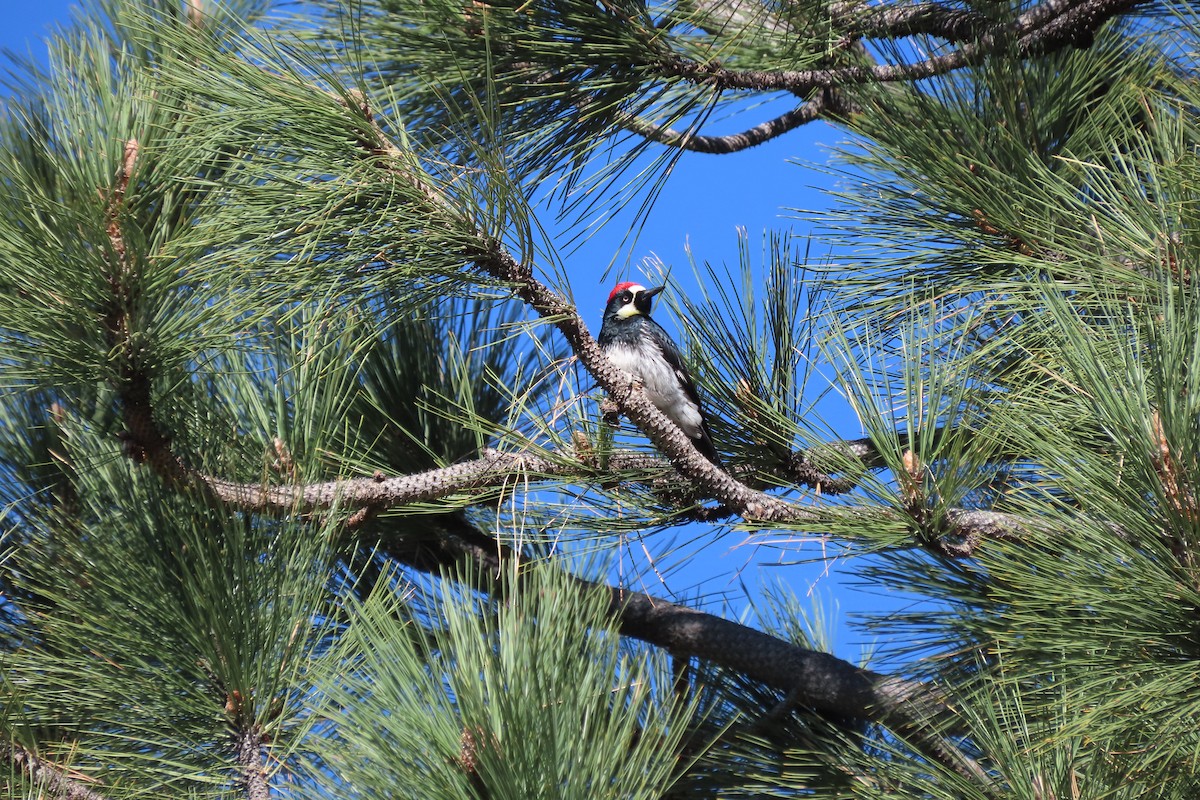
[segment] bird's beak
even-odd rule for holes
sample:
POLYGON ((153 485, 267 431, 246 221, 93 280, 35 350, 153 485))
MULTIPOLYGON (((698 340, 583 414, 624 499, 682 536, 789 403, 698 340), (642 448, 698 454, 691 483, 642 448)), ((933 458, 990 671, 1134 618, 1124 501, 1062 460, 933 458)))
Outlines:
POLYGON ((633 301, 633 306, 637 313, 643 314, 649 316, 653 297, 664 289, 665 285, 643 290, 638 292, 633 301))

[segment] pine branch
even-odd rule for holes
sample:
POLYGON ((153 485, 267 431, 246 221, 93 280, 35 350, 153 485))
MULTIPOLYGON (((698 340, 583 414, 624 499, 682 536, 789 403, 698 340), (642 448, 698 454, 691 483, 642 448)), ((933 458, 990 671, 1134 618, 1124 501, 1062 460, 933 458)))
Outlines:
POLYGON ((237 732, 236 740, 237 760, 241 775, 241 781, 247 800, 267 800, 271 795, 266 771, 263 766, 262 757, 263 735, 253 722, 244 729, 237 732))
MULTIPOLYGON (((907 64, 839 67, 801 71, 733 70, 725 68, 717 62, 701 62, 680 58, 660 64, 664 74, 720 89, 737 89, 763 91, 778 90, 804 94, 816 89, 927 79, 980 63, 983 59, 1015 44, 1017 58, 1045 54, 1073 44, 1086 43, 1105 22, 1142 4, 1148 0, 1048 0, 1024 13, 1012 22, 994 25, 975 40, 949 52, 907 64)), ((942 19, 945 27, 939 36, 959 35, 958 23, 947 16, 942 19)), ((911 25, 912 19, 897 19, 897 24, 911 25)))
MULTIPOLYGON (((516 483, 528 484, 540 480, 573 479, 605 484, 618 480, 640 480, 628 477, 631 472, 652 473, 671 469, 672 464, 662 459, 635 453, 614 453, 607 458, 608 471, 601 471, 598 459, 554 459, 529 453, 510 453, 489 449, 477 459, 419 473, 389 477, 380 475, 289 486, 231 481, 190 470, 186 472, 188 482, 199 485, 222 503, 245 512, 274 514, 311 513, 332 508, 357 509, 349 524, 355 528, 381 511, 486 491, 510 489, 516 483)), ((945 514, 946 528, 925 537, 926 545, 947 556, 968 557, 987 539, 1019 539, 1027 535, 1028 525, 1017 516, 995 511, 950 509, 945 514)), ((817 525, 841 517, 864 524, 893 525, 911 520, 891 510, 829 507, 818 510, 779 502, 788 509, 788 517, 775 521, 817 525)), ((690 487, 679 488, 679 473, 672 471, 669 478, 647 480, 650 489, 663 499, 683 508, 707 499, 690 487)), ((712 523, 742 513, 725 504, 685 513, 688 518, 712 523)), ((850 481, 812 472, 804 484, 821 487, 827 494, 854 488, 850 481)), ((857 449, 855 443, 845 443, 849 450, 857 449)), ((749 481, 753 470, 743 471, 749 481)), ((745 484, 747 493, 756 491, 745 484)))
MULTIPOLYGON (((473 461, 409 476, 332 481, 302 486, 268 486, 230 481, 193 470, 172 450, 170 438, 155 423, 150 392, 151 379, 132 343, 127 318, 132 302, 130 270, 119 222, 120 207, 137 157, 137 141, 130 140, 122 170, 109 202, 109 234, 112 247, 111 312, 106 318, 106 331, 113 351, 120 354, 115 384, 125 425, 125 453, 137 461, 147 463, 171 485, 200 485, 224 503, 244 510, 286 513, 328 509, 338 502, 364 510, 352 523, 358 526, 379 510, 444 498, 453 494, 509 486, 513 476, 580 477, 580 464, 565 464, 529 454, 504 455, 493 451, 473 461)), ((529 268, 517 262, 503 250, 496 249, 475 263, 494 277, 510 282, 519 296, 542 316, 552 320, 590 373, 631 420, 652 440, 669 462, 704 497, 720 501, 722 516, 738 515, 750 521, 816 525, 828 519, 831 509, 819 511, 775 498, 735 478, 703 457, 683 432, 662 414, 636 385, 607 358, 572 305, 535 278, 529 268)), ((979 511, 950 513, 951 528, 925 537, 929 546, 953 557, 969 556, 985 537, 1017 538, 1023 526, 1008 515, 979 511)), ((875 511, 880 523, 901 521, 892 511, 875 511)), ((818 484, 828 476, 817 471, 807 477, 818 484)), ((799 477, 813 466, 801 461, 796 472, 799 477)), ((826 483, 831 490, 845 488, 835 478, 826 483)), ((863 511, 846 510, 860 519, 863 511)))
MULTIPOLYGON (((812 521, 814 512, 790 504, 739 483, 700 454, 685 434, 659 411, 604 354, 574 307, 535 278, 530 267, 514 260, 507 252, 495 245, 474 261, 483 273, 510 283, 517 295, 541 315, 553 321, 589 372, 680 472, 709 495, 738 510, 743 517, 763 521, 812 521)), ((132 268, 125 257, 119 221, 121 203, 137 153, 137 143, 131 140, 123 169, 110 202, 109 236, 113 244, 111 312, 106 319, 106 330, 112 351, 120 354, 115 383, 126 427, 126 452, 137 460, 149 462, 170 484, 195 479, 217 490, 241 491, 238 484, 227 485, 189 470, 172 450, 169 437, 155 424, 150 394, 150 376, 134 344, 127 317, 133 302, 130 274, 132 268)), ((252 494, 247 500, 260 503, 265 500, 252 494)))
POLYGON ((30 780, 48 791, 48 796, 60 800, 108 800, 105 796, 83 785, 81 781, 90 779, 61 767, 41 758, 15 743, 11 743, 0 748, 7 755, 7 759, 16 770, 27 776, 30 780))
POLYGON ((973 41, 985 32, 991 21, 987 16, 964 8, 949 7, 939 3, 918 3, 902 6, 887 6, 876 8, 864 8, 860 3, 835 3, 830 9, 835 25, 842 26, 846 39, 873 38, 898 38, 921 34, 943 38, 950 42, 973 41))
MULTIPOLYGON (((662 648, 679 658, 701 658, 777 689, 797 691, 803 704, 819 712, 862 719, 877 719, 902 713, 902 702, 923 696, 935 708, 930 689, 923 684, 862 669, 827 653, 807 649, 736 622, 640 592, 577 578, 573 580, 581 591, 604 591, 610 595, 609 609, 622 634, 662 648)), ((477 577, 511 572, 513 563, 521 560, 520 555, 463 522, 459 530, 446 532, 434 543, 421 542, 421 555, 406 562, 427 572, 434 563, 440 568, 467 565, 477 577)), ((389 551, 391 555, 405 561, 405 554, 389 551)))
POLYGON ((127 454, 139 461, 149 460, 159 474, 171 481, 179 481, 187 472, 171 451, 170 440, 155 423, 152 412, 150 376, 132 336, 130 317, 137 302, 137 267, 127 250, 122 224, 126 193, 137 164, 139 145, 135 138, 125 142, 124 157, 113 187, 108 191, 105 210, 109 243, 107 282, 110 294, 104 320, 105 335, 111 352, 115 354, 116 366, 115 387, 121 400, 121 408, 126 429, 125 448, 127 454))
MULTIPOLYGON (((828 653, 812 650, 730 620, 644 593, 574 577, 572 581, 584 592, 606 592, 609 596, 609 611, 621 634, 660 647, 678 659, 699 658, 788 694, 796 704, 823 715, 881 722, 912 736, 931 756, 966 777, 987 782, 987 776, 978 765, 931 730, 930 720, 952 713, 937 690, 921 682, 860 668, 828 653)), ((456 568, 482 592, 495 589, 493 575, 521 573, 512 567, 522 559, 519 553, 498 543, 457 516, 457 526, 433 538, 414 539, 408 550, 388 547, 388 555, 423 572, 446 574, 456 568)))
POLYGON ((663 145, 707 154, 726 154, 748 149, 785 134, 805 124, 821 118, 834 105, 829 101, 832 89, 815 96, 799 106, 775 118, 739 133, 720 136, 709 136, 691 132, 682 132, 659 126, 618 110, 616 118, 617 123, 631 132, 663 145))

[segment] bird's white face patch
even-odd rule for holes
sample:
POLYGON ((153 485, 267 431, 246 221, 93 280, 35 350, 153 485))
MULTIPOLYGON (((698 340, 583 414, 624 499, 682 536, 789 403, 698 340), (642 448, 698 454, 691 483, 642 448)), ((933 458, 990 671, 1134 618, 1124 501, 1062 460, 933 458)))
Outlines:
POLYGON ((635 284, 626 288, 632 297, 629 302, 624 304, 618 309, 617 316, 623 320, 642 313, 636 306, 636 302, 638 295, 647 290, 644 286, 635 284))

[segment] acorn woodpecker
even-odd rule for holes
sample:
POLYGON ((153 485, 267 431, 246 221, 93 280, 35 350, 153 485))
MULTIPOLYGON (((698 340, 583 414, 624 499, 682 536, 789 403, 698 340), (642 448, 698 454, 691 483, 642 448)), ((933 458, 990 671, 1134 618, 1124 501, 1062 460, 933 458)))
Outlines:
POLYGON ((719 465, 720 458, 712 442, 697 390, 678 349, 665 330, 650 318, 652 298, 666 287, 662 286, 649 289, 632 281, 617 284, 609 295, 598 340, 608 357, 619 367, 641 382, 651 402, 688 435, 697 449, 712 462, 719 465))

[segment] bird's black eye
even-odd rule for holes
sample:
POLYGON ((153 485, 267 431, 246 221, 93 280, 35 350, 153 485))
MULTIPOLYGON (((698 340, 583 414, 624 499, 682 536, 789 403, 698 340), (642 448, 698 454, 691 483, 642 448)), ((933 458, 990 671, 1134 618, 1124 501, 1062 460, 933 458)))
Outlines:
POLYGON ((627 290, 622 295, 622 304, 628 303, 633 301, 633 293, 627 290))

